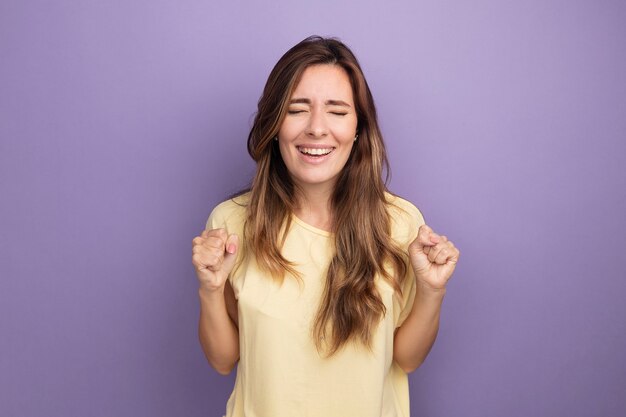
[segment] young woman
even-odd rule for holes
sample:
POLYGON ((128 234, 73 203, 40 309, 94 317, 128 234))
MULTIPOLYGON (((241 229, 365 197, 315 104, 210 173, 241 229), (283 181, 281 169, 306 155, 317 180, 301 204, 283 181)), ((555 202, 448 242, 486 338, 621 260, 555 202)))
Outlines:
POLYGON ((387 191, 382 175, 388 164, 372 96, 355 55, 337 39, 309 37, 292 48, 278 61, 267 81, 248 140, 248 151, 258 165, 250 190, 217 206, 209 217, 205 231, 193 240, 193 261, 199 282, 200 313, 199 338, 208 361, 218 372, 228 375, 238 362, 235 386, 227 405, 227 417, 368 416, 409 416, 408 374, 423 362, 436 338, 446 285, 459 258, 459 250, 445 236, 436 234, 413 204, 387 191))

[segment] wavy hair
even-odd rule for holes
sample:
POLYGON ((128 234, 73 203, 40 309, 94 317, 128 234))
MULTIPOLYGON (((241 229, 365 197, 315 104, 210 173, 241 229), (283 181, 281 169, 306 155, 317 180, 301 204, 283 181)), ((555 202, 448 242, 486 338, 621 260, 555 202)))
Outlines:
POLYGON ((299 278, 295 265, 281 254, 281 248, 291 223, 291 214, 296 206, 296 188, 282 159, 277 142, 273 140, 278 132, 287 112, 289 100, 305 69, 310 66, 319 64, 338 65, 346 71, 350 79, 357 116, 358 139, 354 144, 350 155, 337 181, 331 199, 332 230, 334 234, 334 254, 328 268, 324 291, 312 329, 312 336, 318 351, 331 356, 349 341, 359 341, 371 350, 371 334, 387 311, 376 286, 375 277, 381 275, 400 295, 402 281, 407 269, 403 253, 390 236, 391 220, 387 210, 386 185, 389 175, 389 168, 382 136, 378 124, 374 101, 357 59, 347 46, 337 39, 311 36, 298 43, 283 55, 271 71, 258 105, 258 109, 247 142, 248 152, 256 163, 256 172, 251 185, 245 229, 247 245, 254 255, 258 265, 276 279, 282 281, 287 273, 299 278))

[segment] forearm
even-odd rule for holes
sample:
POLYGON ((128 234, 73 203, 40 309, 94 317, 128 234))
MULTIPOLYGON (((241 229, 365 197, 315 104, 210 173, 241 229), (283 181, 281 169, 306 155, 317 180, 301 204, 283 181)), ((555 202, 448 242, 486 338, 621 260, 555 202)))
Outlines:
POLYGON ((396 332, 394 340, 394 359, 405 372, 411 372, 421 365, 430 351, 435 341, 438 332, 441 307, 446 290, 434 290, 418 285, 412 310, 407 318, 396 332))
POLYGON ((208 362, 221 374, 226 375, 232 370, 239 358, 239 340, 238 329, 229 317, 227 310, 223 291, 218 291, 210 292, 200 288, 199 293, 200 303, 199 336, 200 342, 208 362))

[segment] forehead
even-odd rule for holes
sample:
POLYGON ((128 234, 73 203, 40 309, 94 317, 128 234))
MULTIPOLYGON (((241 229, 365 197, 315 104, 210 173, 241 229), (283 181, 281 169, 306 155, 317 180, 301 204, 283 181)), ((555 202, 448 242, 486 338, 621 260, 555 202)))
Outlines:
POLYGON ((307 67, 302 74, 299 81, 294 90, 291 98, 306 98, 313 99, 317 98, 324 99, 340 99, 346 101, 352 102, 352 89, 349 76, 345 70, 339 65, 325 64, 320 64, 307 67))

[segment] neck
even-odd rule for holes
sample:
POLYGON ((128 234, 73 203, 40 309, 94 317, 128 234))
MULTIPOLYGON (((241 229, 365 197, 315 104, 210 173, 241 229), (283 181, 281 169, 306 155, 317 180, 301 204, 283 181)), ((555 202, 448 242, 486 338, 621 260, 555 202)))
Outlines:
POLYGON ((310 225, 323 230, 330 231, 332 228, 332 219, 331 204, 332 188, 317 186, 300 187, 297 206, 294 213, 299 219, 310 225))

